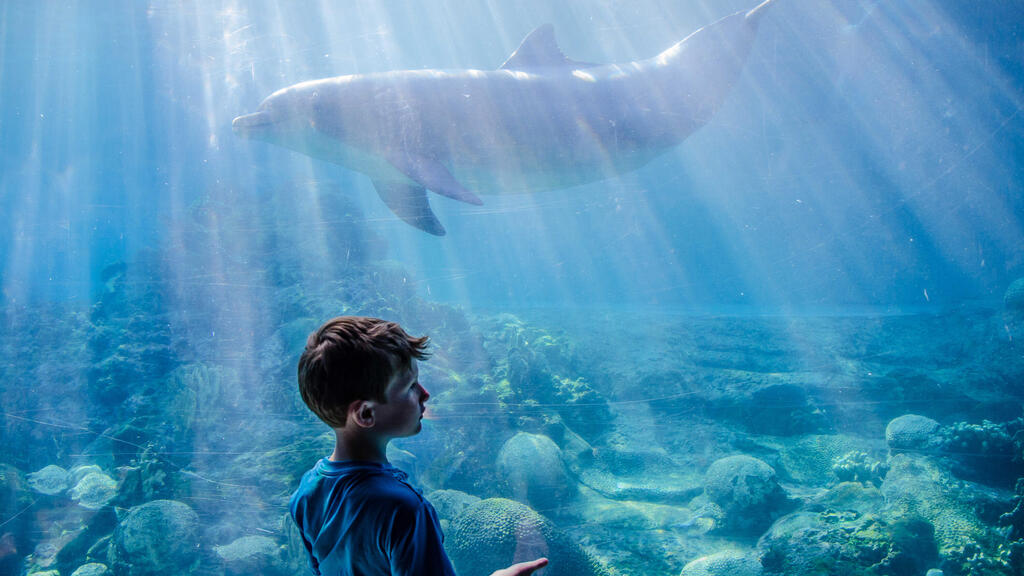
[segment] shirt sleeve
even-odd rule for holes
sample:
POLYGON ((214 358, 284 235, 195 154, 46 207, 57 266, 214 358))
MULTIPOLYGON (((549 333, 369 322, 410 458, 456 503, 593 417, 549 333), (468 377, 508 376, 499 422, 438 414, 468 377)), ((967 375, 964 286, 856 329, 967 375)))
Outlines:
POLYGON ((404 506, 396 510, 391 527, 389 556, 392 576, 421 576, 426 575, 455 576, 455 572, 443 546, 443 534, 436 513, 431 505, 423 500, 412 506, 404 506))
POLYGON ((314 576, 322 576, 318 564, 312 553, 312 545, 307 538, 302 528, 303 526, 302 518, 305 513, 297 498, 293 498, 289 505, 290 512, 298 533, 303 544, 311 571, 314 576))
POLYGON ((307 557, 309 565, 311 571, 314 576, 321 576, 318 564, 316 560, 312 554, 312 548, 311 544, 307 540, 305 535, 301 536, 302 541, 307 553, 307 557))

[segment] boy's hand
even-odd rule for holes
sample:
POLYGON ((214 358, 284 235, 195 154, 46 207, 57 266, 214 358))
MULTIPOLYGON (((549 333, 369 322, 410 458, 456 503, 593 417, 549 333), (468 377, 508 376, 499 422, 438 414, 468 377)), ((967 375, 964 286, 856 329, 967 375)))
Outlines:
POLYGON ((548 558, 541 558, 534 561, 519 563, 504 569, 496 571, 490 576, 528 576, 538 569, 542 568, 548 564, 548 558))

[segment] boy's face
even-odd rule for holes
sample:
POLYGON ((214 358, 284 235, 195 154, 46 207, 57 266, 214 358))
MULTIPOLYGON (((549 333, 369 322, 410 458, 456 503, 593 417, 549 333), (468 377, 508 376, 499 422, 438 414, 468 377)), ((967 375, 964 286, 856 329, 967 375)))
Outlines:
POLYGON ((418 365, 414 358, 408 370, 399 370, 392 377, 385 391, 387 402, 376 406, 375 415, 376 422, 374 427, 377 432, 392 438, 416 435, 421 429, 421 422, 425 404, 430 395, 424 387, 418 382, 418 365))

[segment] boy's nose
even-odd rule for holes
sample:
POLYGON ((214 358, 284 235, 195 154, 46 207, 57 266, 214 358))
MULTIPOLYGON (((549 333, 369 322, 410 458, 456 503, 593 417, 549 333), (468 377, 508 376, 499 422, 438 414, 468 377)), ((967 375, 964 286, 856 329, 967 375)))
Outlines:
POLYGON ((419 386, 421 393, 421 402, 424 403, 430 398, 430 394, 428 390, 421 384, 419 384, 419 386))

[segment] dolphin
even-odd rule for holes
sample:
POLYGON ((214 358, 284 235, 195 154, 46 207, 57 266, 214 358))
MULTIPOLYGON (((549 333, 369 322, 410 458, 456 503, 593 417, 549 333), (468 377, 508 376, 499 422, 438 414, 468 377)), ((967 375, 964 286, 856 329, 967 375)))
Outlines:
POLYGON ((672 148, 710 120, 737 82, 755 38, 758 22, 773 0, 766 0, 753 9, 733 14, 702 28, 652 58, 620 64, 597 65, 570 60, 559 49, 550 23, 535 29, 498 70, 408 70, 351 75, 308 81, 283 88, 264 99, 257 112, 235 118, 231 126, 238 136, 267 141, 368 175, 384 204, 407 223, 436 236, 446 232, 429 205, 427 191, 480 206, 479 194, 531 192, 562 188, 604 179, 637 169, 672 148))

